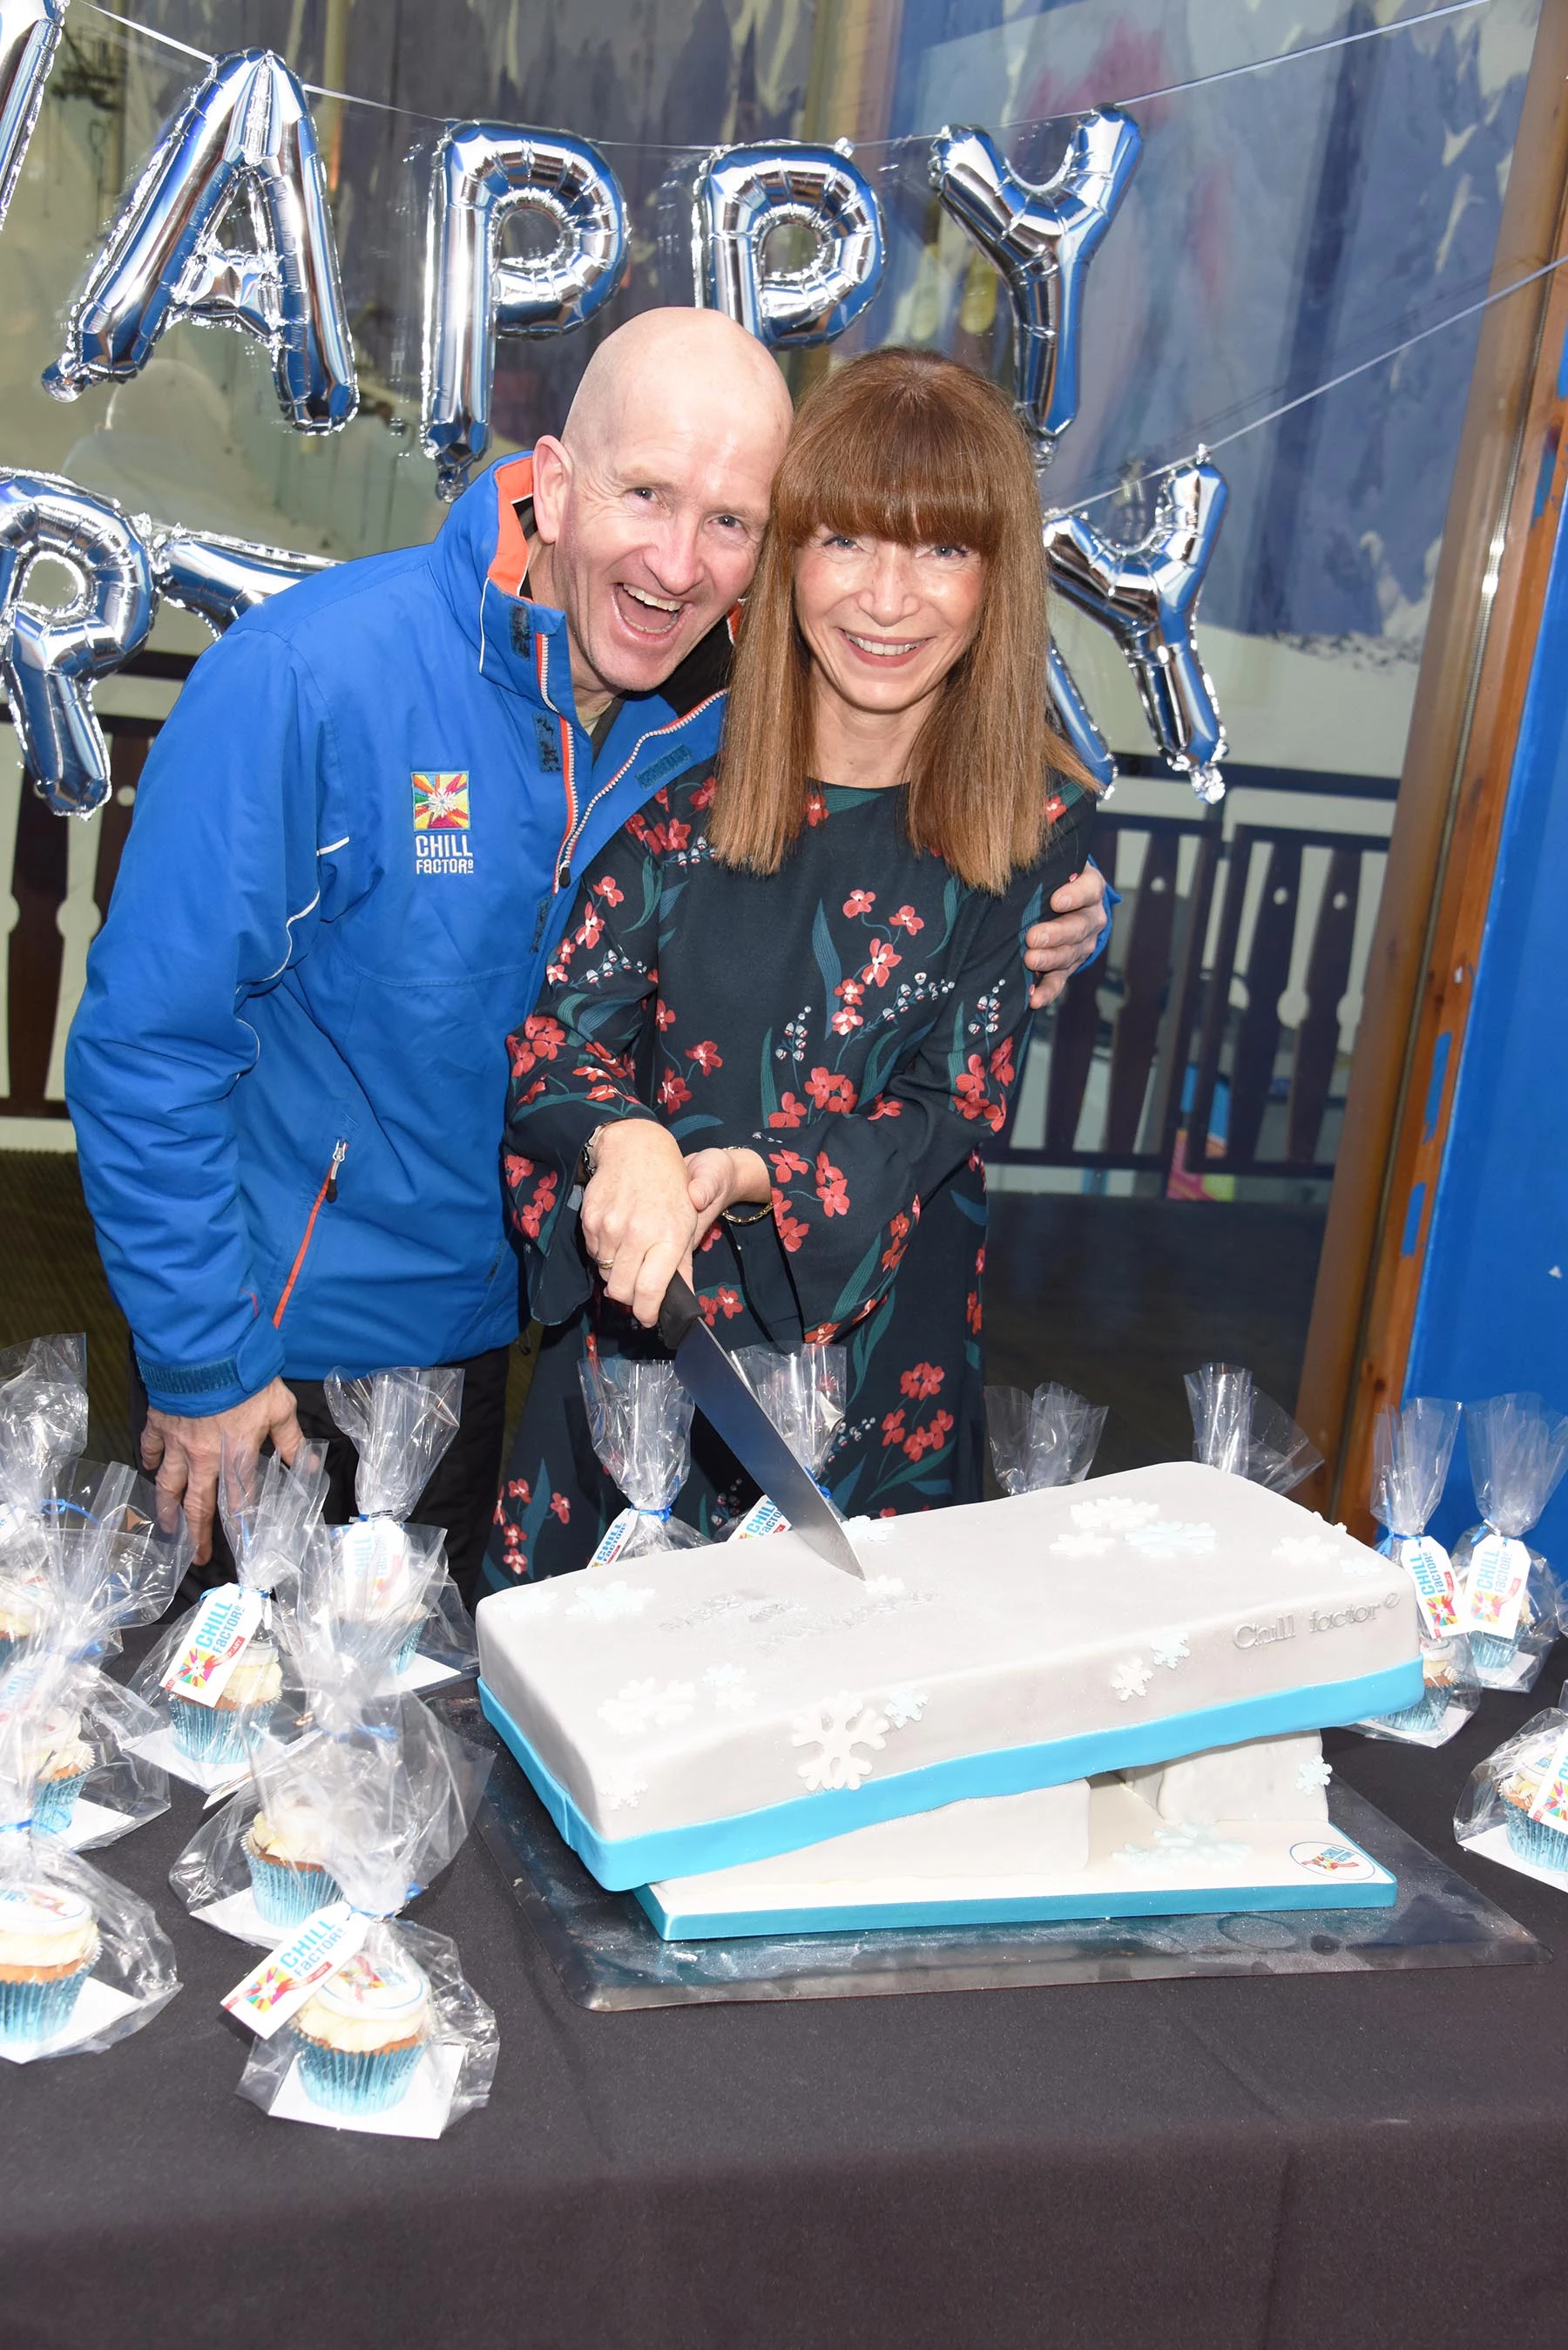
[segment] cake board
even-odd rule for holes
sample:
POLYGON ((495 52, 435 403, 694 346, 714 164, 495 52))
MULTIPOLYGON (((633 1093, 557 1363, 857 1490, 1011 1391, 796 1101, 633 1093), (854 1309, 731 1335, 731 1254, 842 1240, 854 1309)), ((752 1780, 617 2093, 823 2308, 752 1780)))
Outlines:
POLYGON ((631 1894, 606 1892, 565 1844, 523 1773, 483 1714, 472 1685, 430 1701, 453 1729, 496 1757, 475 1825, 529 1927, 575 2002, 601 2012, 687 2004, 758 2002, 1232 1975, 1372 1972, 1533 1963, 1551 1955, 1532 1935, 1351 1789, 1336 1781, 1331 1799, 1332 1825, 1397 1880, 1392 1908, 922 1928, 667 1943, 631 1894))

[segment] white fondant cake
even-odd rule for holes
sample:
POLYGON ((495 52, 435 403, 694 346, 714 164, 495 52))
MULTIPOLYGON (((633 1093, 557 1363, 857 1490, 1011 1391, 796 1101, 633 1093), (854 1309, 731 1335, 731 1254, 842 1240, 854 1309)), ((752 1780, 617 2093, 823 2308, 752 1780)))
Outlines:
POLYGON ((1127 1771, 1122 1775, 1166 1821, 1204 1824, 1221 1819, 1247 1818, 1255 1821, 1328 1820, 1327 1788, 1332 1773, 1323 1760, 1321 1737, 1314 1731, 1264 1740, 1196 1754, 1162 1765, 1127 1771))
POLYGON ((603 1883, 625 1887, 815 1844, 867 1825, 973 1796, 1009 1794, 1412 1704, 1421 1692, 1417 1619, 1409 1577, 1373 1552, 1260 1486, 1185 1461, 1001 1502, 892 1520, 860 1533, 867 1581, 847 1579, 787 1532, 750 1544, 645 1556, 631 1570, 566 1576, 486 1598, 477 1611, 483 1702, 563 1829, 603 1883))

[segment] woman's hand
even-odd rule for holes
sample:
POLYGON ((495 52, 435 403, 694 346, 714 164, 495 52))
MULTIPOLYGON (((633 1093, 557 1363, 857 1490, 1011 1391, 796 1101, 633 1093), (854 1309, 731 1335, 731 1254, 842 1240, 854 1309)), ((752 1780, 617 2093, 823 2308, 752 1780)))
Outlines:
POLYGON ((645 1327, 654 1327, 670 1279, 679 1271, 691 1282, 692 1250, 701 1227, 689 1193, 686 1166, 675 1139, 654 1119, 634 1117, 610 1123, 599 1131, 595 1147, 595 1170, 582 1199, 581 1227, 586 1248, 597 1264, 607 1295, 630 1310, 645 1327))
POLYGON ((772 1200, 772 1186, 768 1169, 759 1153, 750 1148, 709 1148, 688 1155, 684 1162, 691 1202, 696 1216, 695 1243, 700 1243, 725 1210, 739 1203, 764 1204, 772 1200))

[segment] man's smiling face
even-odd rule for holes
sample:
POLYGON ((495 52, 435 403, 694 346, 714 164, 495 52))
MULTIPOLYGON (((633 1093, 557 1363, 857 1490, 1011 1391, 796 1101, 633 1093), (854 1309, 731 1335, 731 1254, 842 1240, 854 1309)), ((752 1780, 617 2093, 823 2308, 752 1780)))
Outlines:
POLYGON ((713 313, 688 313, 665 328, 652 324, 673 314, 649 314, 601 348, 595 363, 615 355, 619 363, 580 394, 562 440, 542 439, 535 455, 535 515, 539 544, 528 591, 566 612, 579 714, 588 718, 613 695, 656 689, 744 592, 753 573, 789 418, 787 396, 774 362, 754 342, 713 313))

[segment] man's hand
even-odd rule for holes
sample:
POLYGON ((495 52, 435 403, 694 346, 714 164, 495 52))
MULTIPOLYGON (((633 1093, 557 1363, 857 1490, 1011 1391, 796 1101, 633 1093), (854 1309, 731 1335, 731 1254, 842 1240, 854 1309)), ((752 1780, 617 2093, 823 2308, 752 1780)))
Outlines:
POLYGON ((700 1244, 714 1222, 727 1209, 741 1202, 762 1206, 771 1201, 772 1188, 768 1169, 758 1152, 747 1147, 709 1148, 686 1156, 685 1166, 691 1202, 697 1217, 695 1242, 700 1244))
POLYGON ((676 1139, 654 1119, 631 1116, 600 1128, 595 1147, 595 1171, 582 1197, 581 1226, 585 1247, 597 1264, 607 1295, 628 1308, 645 1327, 654 1327, 669 1281, 680 1270, 690 1282, 698 1221, 690 1195, 685 1164, 676 1139))
POLYGON ((1025 964, 1037 977, 1028 997, 1031 1010, 1040 1011, 1055 1000, 1074 972, 1087 962, 1109 920, 1103 904, 1106 886, 1103 875, 1092 865, 1054 891, 1051 902, 1054 918, 1033 925, 1025 934, 1025 964))
POLYGON ((194 1546, 193 1564, 209 1562, 217 1484, 226 1443, 230 1457, 257 1454, 268 1438, 284 1461, 291 1464, 302 1442, 293 1393, 276 1378, 264 1391, 226 1410, 199 1418, 171 1414, 150 1407, 140 1441, 143 1467, 155 1473, 158 1492, 174 1505, 182 1501, 194 1546))

